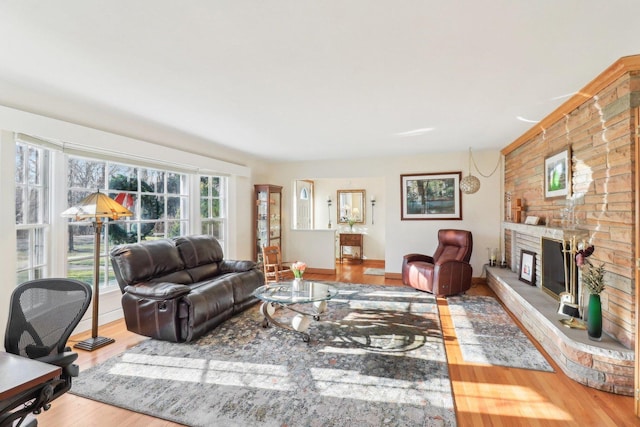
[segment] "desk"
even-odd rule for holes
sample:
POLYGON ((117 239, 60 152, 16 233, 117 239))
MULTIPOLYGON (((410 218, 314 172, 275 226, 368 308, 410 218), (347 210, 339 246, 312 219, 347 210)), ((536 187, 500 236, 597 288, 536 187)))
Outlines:
MULTIPOLYGON (((34 389, 39 394, 38 387, 42 389, 47 382, 52 380, 60 375, 62 371, 60 367, 4 352, 0 352, 0 404, 0 424, 5 425, 6 418, 15 407, 11 399, 16 398, 21 394, 34 389)), ((25 411, 23 410, 16 410, 14 414, 25 411)), ((25 415, 31 411, 26 411, 25 415)))
POLYGON ((350 259, 355 262, 362 262, 363 256, 363 235, 358 233, 340 233, 340 263, 342 263, 344 258, 350 259), (344 249, 346 247, 358 247, 360 250, 352 254, 345 254, 344 249))

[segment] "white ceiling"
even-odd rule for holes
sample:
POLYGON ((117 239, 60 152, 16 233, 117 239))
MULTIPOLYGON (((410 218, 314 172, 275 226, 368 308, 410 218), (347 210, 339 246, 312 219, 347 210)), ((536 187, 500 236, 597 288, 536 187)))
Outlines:
POLYGON ((517 119, 540 120, 620 57, 640 53, 637 18, 640 14, 640 1, 632 0, 287 0, 109 0, 0 0, 0 104, 160 143, 184 143, 175 139, 207 141, 268 158, 292 160, 401 155, 439 151, 502 149, 533 125, 517 119))

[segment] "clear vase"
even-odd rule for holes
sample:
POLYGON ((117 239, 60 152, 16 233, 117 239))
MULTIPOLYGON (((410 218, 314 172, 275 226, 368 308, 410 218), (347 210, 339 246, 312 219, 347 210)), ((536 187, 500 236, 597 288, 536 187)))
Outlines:
POLYGON ((302 287, 303 281, 302 277, 295 277, 293 281, 293 283, 292 287, 294 291, 299 291, 302 287))
POLYGON ((601 302, 600 295, 590 294, 589 297, 588 308, 587 327, 587 331, 589 339, 596 341, 600 341, 602 337, 602 315, 601 302))

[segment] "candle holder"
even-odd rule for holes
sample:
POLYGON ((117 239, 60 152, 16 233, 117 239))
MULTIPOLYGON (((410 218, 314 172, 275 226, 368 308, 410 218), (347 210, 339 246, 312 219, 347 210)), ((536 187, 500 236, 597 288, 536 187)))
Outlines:
POLYGON ((372 196, 371 199, 371 223, 373 226, 374 222, 374 209, 376 202, 375 196, 372 196))
POLYGON ((495 248, 487 248, 488 253, 489 265, 489 266, 494 267, 497 265, 497 254, 498 250, 495 248))

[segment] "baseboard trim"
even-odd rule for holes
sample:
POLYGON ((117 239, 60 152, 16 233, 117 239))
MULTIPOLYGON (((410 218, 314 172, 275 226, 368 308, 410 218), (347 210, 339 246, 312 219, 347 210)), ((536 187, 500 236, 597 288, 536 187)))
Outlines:
MULTIPOLYGON (((401 280, 402 278, 402 273, 398 273, 386 272, 385 273, 384 277, 388 279, 401 280)), ((487 282, 486 278, 482 277, 472 277, 472 285, 478 285, 487 284, 487 282)))
POLYGON ((472 286, 483 285, 487 285, 487 279, 483 277, 472 277, 472 286))
POLYGON ((331 269, 315 268, 309 267, 304 271, 307 273, 326 275, 336 275, 336 269, 331 269))

